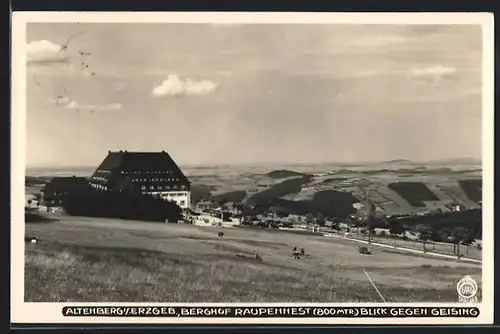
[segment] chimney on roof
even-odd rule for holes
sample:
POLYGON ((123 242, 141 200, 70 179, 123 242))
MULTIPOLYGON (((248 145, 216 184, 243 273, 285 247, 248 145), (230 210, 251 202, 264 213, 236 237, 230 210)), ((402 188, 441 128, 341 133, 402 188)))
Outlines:
POLYGON ((122 151, 123 150, 118 151, 121 153, 122 151))
POLYGON ((126 153, 127 151, 128 150, 123 151, 126 153))
POLYGON ((163 150, 160 152, 165 153, 167 153, 163 150))

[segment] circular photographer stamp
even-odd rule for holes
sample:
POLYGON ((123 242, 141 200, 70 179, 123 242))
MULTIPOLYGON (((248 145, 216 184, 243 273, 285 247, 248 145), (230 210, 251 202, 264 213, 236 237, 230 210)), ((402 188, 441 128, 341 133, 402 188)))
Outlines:
POLYGON ((472 277, 468 276, 464 276, 457 284, 457 290, 459 297, 459 302, 464 303, 477 303, 477 298, 478 286, 476 281, 472 277))

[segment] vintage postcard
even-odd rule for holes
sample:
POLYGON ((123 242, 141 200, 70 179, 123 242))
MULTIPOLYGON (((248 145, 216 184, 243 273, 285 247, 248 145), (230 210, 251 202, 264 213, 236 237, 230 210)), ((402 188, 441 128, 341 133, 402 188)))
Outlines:
POLYGON ((493 319, 493 15, 484 13, 378 13, 143 13, 17 12, 13 14, 12 43, 12 314, 13 323, 369 324, 489 324, 493 319))

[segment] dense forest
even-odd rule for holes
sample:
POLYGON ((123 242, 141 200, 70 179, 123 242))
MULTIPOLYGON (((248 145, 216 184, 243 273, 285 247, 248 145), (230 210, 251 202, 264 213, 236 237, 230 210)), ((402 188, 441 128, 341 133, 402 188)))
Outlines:
POLYGON ((244 213, 250 216, 260 214, 264 214, 272 210, 277 211, 279 216, 285 216, 291 214, 304 215, 311 214, 314 216, 322 216, 334 218, 345 218, 357 211, 352 205, 358 201, 351 193, 332 190, 326 190, 315 193, 311 200, 303 200, 297 201, 278 198, 270 199, 265 202, 263 201, 245 210, 244 213))
POLYGON ((424 183, 418 182, 395 182, 389 184, 388 187, 400 195, 404 199, 413 207, 425 207, 424 201, 438 201, 439 199, 424 183))
POLYGON ((304 176, 306 175, 302 173, 289 170, 275 170, 270 172, 266 175, 272 178, 284 178, 297 177, 304 176))
POLYGON ((243 201, 246 195, 246 191, 242 190, 235 190, 237 191, 232 191, 216 195, 211 195, 211 200, 221 205, 222 205, 229 202, 237 203, 243 201))
POLYGON ((286 180, 274 185, 270 188, 263 191, 255 194, 251 196, 248 200, 249 203, 253 205, 263 205, 269 203, 289 194, 297 193, 301 191, 303 185, 307 184, 311 179, 312 177, 308 175, 299 178, 295 178, 286 180))
POLYGON ((460 180, 458 181, 459 185, 461 188, 466 194, 468 198, 476 202, 478 202, 482 201, 482 179, 468 179, 466 180, 460 180))

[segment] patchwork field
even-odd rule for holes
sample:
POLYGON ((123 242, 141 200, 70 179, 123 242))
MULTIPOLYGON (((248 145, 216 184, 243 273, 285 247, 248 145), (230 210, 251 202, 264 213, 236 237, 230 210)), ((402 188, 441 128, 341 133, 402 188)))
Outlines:
MULTIPOLYGON (((255 199, 262 198, 262 202, 280 199, 285 201, 302 202, 313 201, 316 194, 326 191, 352 194, 358 200, 365 196, 374 202, 380 212, 387 214, 403 214, 436 211, 448 212, 454 206, 460 205, 464 209, 473 209, 480 208, 482 187, 481 182, 481 170, 477 166, 455 167, 430 166, 370 166, 342 168, 329 168, 325 166, 316 166, 316 168, 292 167, 288 170, 234 173, 198 174, 189 177, 195 185, 209 188, 211 192, 204 195, 209 199, 211 194, 214 199, 229 198, 223 194, 246 191, 246 196, 236 198, 253 203, 255 199)), ((353 211, 351 205, 346 202, 347 208, 339 208, 339 212, 353 211)), ((330 201, 337 202, 339 196, 335 195, 330 201)))
POLYGON ((26 236, 39 238, 38 244, 26 243, 25 270, 25 300, 44 302, 64 301, 81 302, 113 301, 120 302, 349 302, 381 302, 380 297, 370 282, 368 275, 388 302, 418 302, 428 301, 457 302, 456 284, 465 275, 472 275, 481 287, 481 266, 452 260, 397 253, 387 249, 371 247, 372 255, 363 255, 358 252, 359 244, 353 241, 323 237, 317 235, 248 228, 226 228, 224 238, 216 236, 221 229, 179 224, 166 224, 72 217, 63 217, 57 222, 26 224, 26 236), (306 255, 300 259, 293 259, 291 253, 293 245, 305 249, 306 255), (261 261, 253 259, 255 252, 259 254, 261 261))

